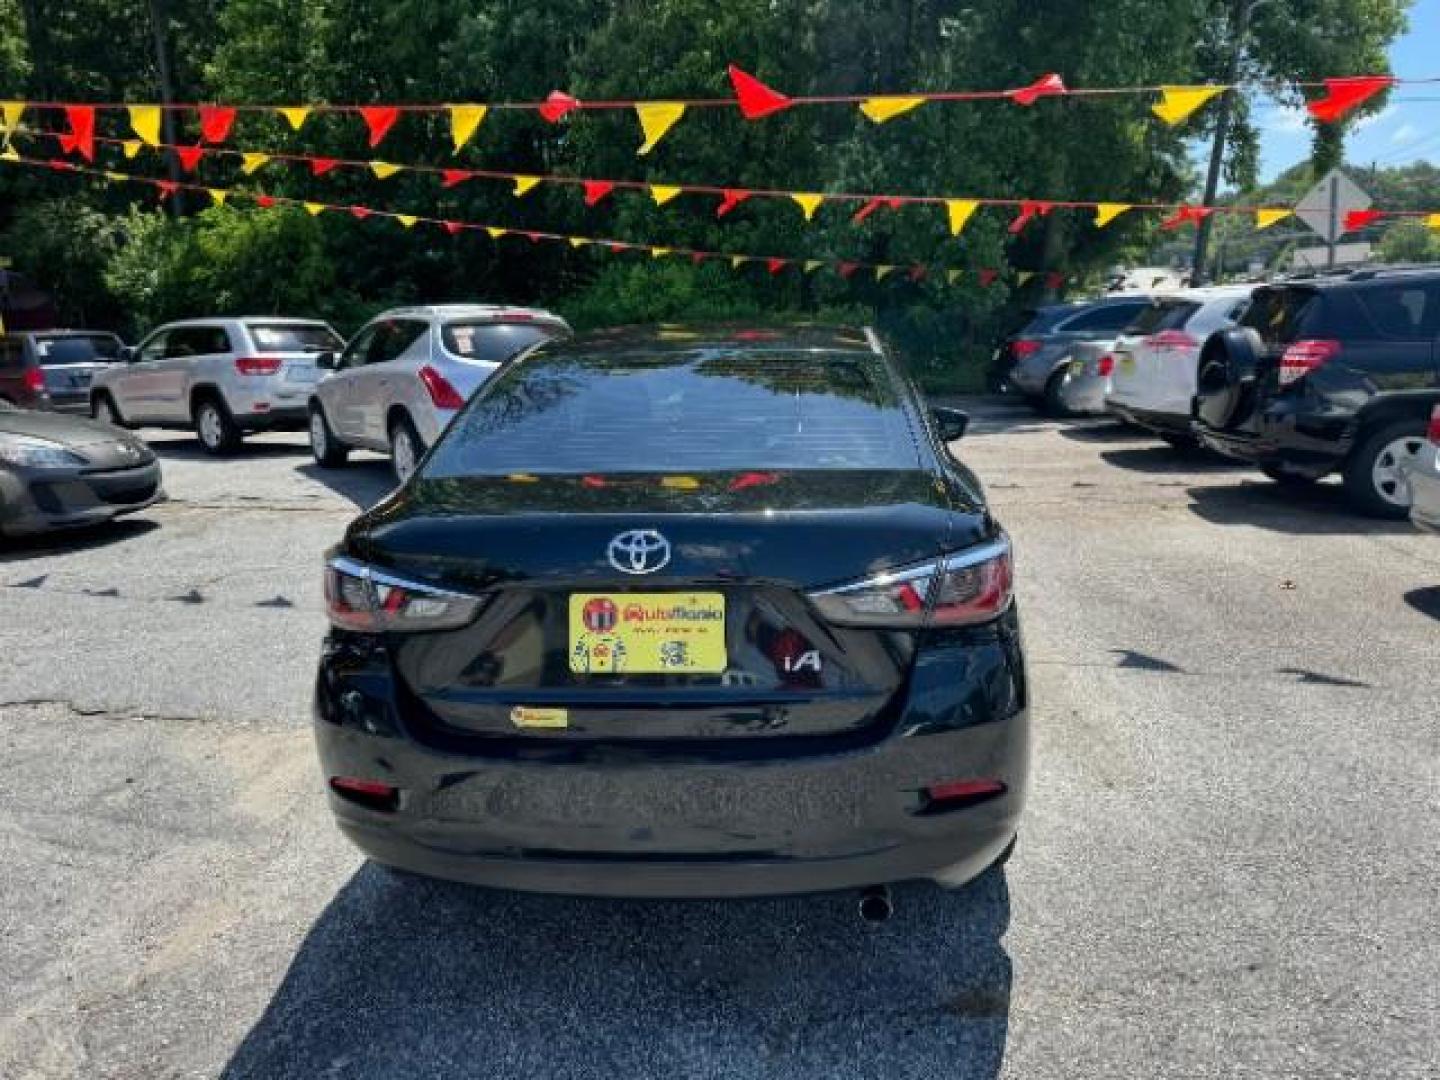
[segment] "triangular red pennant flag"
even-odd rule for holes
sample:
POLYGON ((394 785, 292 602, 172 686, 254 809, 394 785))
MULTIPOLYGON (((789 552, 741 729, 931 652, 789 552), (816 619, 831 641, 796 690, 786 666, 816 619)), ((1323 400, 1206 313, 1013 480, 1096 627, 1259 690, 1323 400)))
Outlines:
POLYGON ((1065 284, 1065 277, 1063 273, 1058 271, 1052 271, 1045 276, 1045 287, 1053 291, 1058 290, 1065 284))
POLYGON ((1391 76, 1363 76, 1357 77, 1328 78, 1324 80, 1328 92, 1325 96, 1309 103, 1307 107, 1312 116, 1323 122, 1334 122, 1370 98, 1393 85, 1395 81, 1391 76))
POLYGON ((535 231, 529 231, 522 234, 533 244, 539 243, 541 241, 542 237, 540 233, 535 231))
POLYGON ((163 199, 173 196, 179 189, 179 185, 177 182, 168 180, 159 180, 154 182, 155 187, 159 190, 160 198, 163 199))
POLYGON ((349 209, 350 213, 358 220, 364 220, 372 215, 372 210, 363 206, 351 206, 349 209))
POLYGON ((94 161, 95 143, 94 133, 96 114, 95 106, 86 105, 65 105, 64 110, 70 129, 68 133, 58 136, 63 151, 67 153, 77 152, 88 161, 94 161))
POLYGON ((1178 208, 1172 216, 1161 223, 1161 228, 1165 230, 1174 230, 1187 223, 1197 223, 1203 220, 1214 212, 1214 208, 1182 206, 1178 208))
POLYGON ((337 167, 339 163, 337 159, 317 157, 310 159, 309 164, 313 175, 317 177, 324 175, 337 167))
POLYGON ((1060 74, 1051 73, 1042 77, 1027 87, 1009 90, 1005 94, 1018 104, 1025 106, 1033 105, 1039 98, 1051 96, 1061 96, 1067 94, 1068 90, 1060 74))
POLYGON ((1365 209, 1363 210, 1354 210, 1347 212, 1344 221, 1344 232, 1356 231, 1384 218, 1386 214, 1383 210, 1365 209))
POLYGON ((449 188, 456 186, 461 183, 470 178, 472 174, 470 171, 461 169, 444 169, 442 172, 442 182, 444 187, 449 188))
POLYGON ((853 224, 863 223, 868 217, 881 208, 896 210, 903 204, 899 198, 876 197, 869 200, 853 215, 851 220, 853 224))
POLYGON ((184 170, 191 173, 195 171, 202 157, 206 151, 201 145, 186 147, 175 147, 174 152, 184 170))
POLYGON ((910 280, 914 282, 920 282, 924 280, 927 274, 926 266, 920 264, 916 264, 911 267, 908 275, 910 280))
POLYGON ((399 118, 399 108, 394 106, 373 106, 369 107, 361 107, 359 111, 369 130, 369 147, 376 147, 382 141, 399 118))
POLYGON ((691 253, 690 257, 693 264, 695 265, 699 265, 707 258, 706 253, 697 251, 691 253))
POLYGON ((723 199, 716 209, 716 218, 723 217, 741 203, 750 198, 752 192, 742 189, 723 189, 723 199))
POLYGON ((232 107, 210 106, 200 106, 199 111, 202 139, 207 142, 218 143, 225 141, 229 135, 236 117, 237 110, 232 107))
POLYGON ((47 162, 48 167, 55 171, 75 171, 76 167, 71 163, 62 159, 52 159, 47 162))
POLYGON ((630 245, 620 242, 611 242, 607 245, 609 251, 613 253, 619 253, 625 251, 630 245))
POLYGON ((998 271, 990 268, 985 268, 978 271, 978 278, 979 284, 983 287, 988 287, 994 283, 998 277, 998 271))
POLYGON ((837 271, 842 278, 850 278, 854 273, 858 267, 858 263, 851 261, 843 261, 837 264, 837 271))
POLYGON ((273 196, 267 195, 258 195, 255 199, 256 204, 260 207, 266 209, 271 208, 275 205, 276 200, 273 196))
POLYGON ((603 180, 588 180, 583 182, 585 206, 594 206, 608 195, 614 189, 615 185, 613 181, 603 180))
POLYGON ((728 70, 740 110, 746 119, 755 120, 789 107, 792 103, 789 97, 771 88, 731 63, 728 70))
POLYGON ((448 233, 453 236, 458 234, 466 227, 460 222, 446 220, 441 223, 448 233))
POLYGON ((1053 208, 1053 203, 1042 201, 1023 201, 1020 213, 1009 226, 1008 231, 1012 235, 1020 233, 1033 219, 1048 214, 1053 208))
POLYGON ((546 103, 539 108, 540 115, 547 121, 551 123, 556 123, 569 113, 579 107, 580 103, 575 97, 557 90, 550 93, 546 99, 546 103))
POLYGON ((779 273, 786 265, 788 260, 782 258, 772 257, 766 260, 767 268, 770 274, 774 275, 779 273))

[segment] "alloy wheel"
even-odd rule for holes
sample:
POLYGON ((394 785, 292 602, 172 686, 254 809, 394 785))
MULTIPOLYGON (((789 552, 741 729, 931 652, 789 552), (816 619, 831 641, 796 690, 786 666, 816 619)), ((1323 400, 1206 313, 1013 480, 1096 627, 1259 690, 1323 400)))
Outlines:
POLYGON ((1413 500, 1407 473, 1424 444, 1424 439, 1418 435, 1406 435, 1387 443, 1376 457, 1372 470, 1372 480, 1376 493, 1388 503, 1398 507, 1408 508, 1413 500))

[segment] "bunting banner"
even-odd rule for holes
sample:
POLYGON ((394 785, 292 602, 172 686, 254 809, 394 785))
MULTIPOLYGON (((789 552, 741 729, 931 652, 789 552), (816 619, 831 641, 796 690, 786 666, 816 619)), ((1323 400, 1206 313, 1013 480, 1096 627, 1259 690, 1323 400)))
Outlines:
MULTIPOLYGON (((771 277, 793 268, 806 275, 826 268, 847 281, 863 270, 876 282, 884 281, 901 268, 906 271, 900 279, 918 284, 940 274, 949 286, 963 284, 971 272, 957 267, 935 267, 924 263, 886 264, 782 255, 744 254, 483 224, 358 205, 331 204, 256 192, 165 180, 79 165, 64 159, 24 158, 12 149, 0 154, 1 163, 104 179, 110 182, 149 187, 164 201, 182 190, 204 195, 217 207, 235 207, 238 200, 265 211, 278 207, 295 207, 314 217, 330 214, 346 214, 362 222, 372 219, 393 221, 407 230, 420 225, 434 226, 451 236, 477 231, 497 242, 508 237, 520 237, 531 243, 563 243, 574 249, 598 250, 613 253, 642 253, 653 259, 680 257, 697 264, 713 261, 737 270, 748 265, 764 265, 771 277)), ((975 282, 987 288, 1002 280, 1001 270, 981 267, 973 271, 975 282)), ((1064 285, 1064 274, 1052 270, 1045 275, 1047 287, 1057 290, 1064 285)), ((1025 270, 1016 275, 1016 284, 1029 283, 1039 272, 1025 270)))
POLYGON ((1224 92, 1224 87, 1210 85, 1194 87, 1168 86, 1161 87, 1162 100, 1152 106, 1152 112, 1168 125, 1173 126, 1180 124, 1215 97, 1224 92))

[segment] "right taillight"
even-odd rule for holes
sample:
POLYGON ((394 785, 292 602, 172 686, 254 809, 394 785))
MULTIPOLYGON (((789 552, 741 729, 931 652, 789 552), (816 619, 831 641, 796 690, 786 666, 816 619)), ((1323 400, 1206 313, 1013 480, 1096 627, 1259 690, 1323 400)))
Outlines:
POLYGON ((1013 566, 1009 538, 1003 535, 990 543, 945 556, 934 562, 877 576, 863 581, 810 595, 811 599, 830 622, 842 625, 907 628, 975 625, 992 620, 1007 610, 1013 598, 1013 566))
POLYGON ((1102 355, 1097 363, 1097 374, 1101 377, 1110 377, 1113 373, 1115 365, 1114 355, 1109 354, 1102 355))
POLYGON ((1020 338, 1011 342, 1011 352, 1015 360, 1022 360, 1039 351, 1044 346, 1041 340, 1020 338))
POLYGON ((465 400, 448 380, 438 370, 428 365, 420 368, 418 375, 429 394, 435 407, 442 410, 458 410, 464 406, 465 400))
POLYGON ((43 395, 47 390, 44 374, 39 367, 32 367, 26 369, 23 375, 23 384, 27 390, 35 394, 43 395))
POLYGON ((1440 447, 1440 404, 1434 407, 1429 420, 1426 436, 1428 441, 1435 446, 1440 447))
POLYGON ((1339 354, 1341 347, 1340 341, 1322 339, 1308 339, 1295 342, 1285 349, 1280 362, 1278 376, 1280 386, 1287 386, 1325 364, 1339 354))

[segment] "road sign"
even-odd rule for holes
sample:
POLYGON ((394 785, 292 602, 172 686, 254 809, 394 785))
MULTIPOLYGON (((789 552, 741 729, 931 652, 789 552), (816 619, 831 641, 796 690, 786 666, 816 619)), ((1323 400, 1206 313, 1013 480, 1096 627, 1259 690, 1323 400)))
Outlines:
POLYGON ((1369 209, 1372 204, 1372 198, 1347 175, 1338 168, 1331 171, 1295 205, 1294 215, 1329 244, 1334 245, 1343 235, 1346 217, 1350 212, 1369 209))

